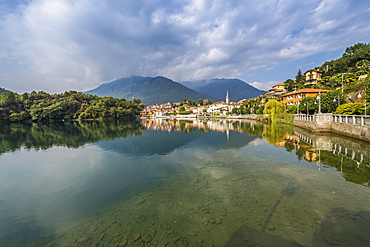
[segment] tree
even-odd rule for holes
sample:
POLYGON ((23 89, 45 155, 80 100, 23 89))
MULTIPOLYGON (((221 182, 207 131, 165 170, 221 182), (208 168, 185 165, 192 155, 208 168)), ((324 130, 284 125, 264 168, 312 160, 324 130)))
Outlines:
POLYGON ((17 94, 13 92, 9 91, 7 91, 3 93, 0 96, 0 106, 5 106, 17 103, 17 94))
POLYGON ((293 91, 296 86, 296 85, 295 81, 291 79, 287 79, 284 83, 285 88, 288 92, 293 91))
POLYGON ((143 106, 140 102, 140 100, 128 101, 111 97, 100 97, 88 94, 83 94, 80 92, 70 91, 59 94, 55 94, 51 95, 46 92, 33 92, 20 95, 12 92, 6 92, 0 96, 0 121, 11 121, 15 122, 28 120, 37 122, 44 121, 50 121, 68 119, 79 119, 128 118, 132 118, 139 114, 143 106))
POLYGON ((136 104, 141 104, 141 99, 133 99, 133 103, 136 104))
POLYGON ((194 100, 188 99, 186 99, 180 103, 183 105, 185 105, 185 104, 189 106, 196 106, 196 102, 194 100))
POLYGON ((299 69, 295 78, 296 86, 299 87, 303 85, 305 81, 305 77, 302 73, 300 69, 299 69))
POLYGON ((357 43, 357 44, 350 46, 345 49, 345 53, 342 55, 345 56, 355 54, 356 52, 365 48, 369 45, 368 44, 362 43, 357 43))
POLYGON ((344 104, 345 102, 345 100, 343 96, 340 91, 341 90, 337 90, 333 91, 329 91, 328 93, 321 95, 321 108, 322 112, 327 113, 333 113, 337 108, 340 104, 344 104))
POLYGON ((266 104, 263 112, 264 114, 268 114, 268 118, 269 118, 271 122, 276 122, 276 118, 278 114, 284 112, 285 110, 285 105, 282 103, 274 99, 270 99, 266 104))
POLYGON ((241 113, 241 109, 240 108, 236 108, 236 107, 232 109, 232 114, 240 114, 241 113))

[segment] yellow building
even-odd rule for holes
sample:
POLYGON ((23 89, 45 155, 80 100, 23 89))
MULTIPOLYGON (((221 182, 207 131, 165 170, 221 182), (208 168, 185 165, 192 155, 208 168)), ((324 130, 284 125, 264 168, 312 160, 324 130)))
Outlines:
POLYGON ((285 84, 284 83, 280 83, 275 85, 271 88, 273 88, 283 90, 285 90, 285 84))
POLYGON ((304 73, 305 77, 306 81, 305 79, 305 84, 317 84, 320 79, 321 81, 321 76, 322 72, 318 70, 310 69, 308 70, 304 73))
POLYGON ((282 104, 283 103, 286 105, 297 105, 299 101, 306 97, 317 97, 318 94, 324 94, 331 90, 313 89, 309 88, 305 88, 300 90, 285 94, 280 96, 282 100, 282 104))

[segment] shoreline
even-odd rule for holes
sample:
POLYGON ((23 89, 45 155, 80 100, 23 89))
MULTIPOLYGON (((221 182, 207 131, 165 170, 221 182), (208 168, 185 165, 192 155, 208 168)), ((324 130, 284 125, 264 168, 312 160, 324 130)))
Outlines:
POLYGON ((204 120, 219 119, 224 120, 222 119, 229 120, 241 120, 245 119, 252 120, 257 120, 257 118, 262 115, 258 115, 254 114, 244 115, 239 115, 225 116, 227 115, 221 116, 201 116, 193 114, 188 114, 190 115, 181 115, 161 116, 138 116, 138 118, 143 119, 159 119, 178 120, 204 120))

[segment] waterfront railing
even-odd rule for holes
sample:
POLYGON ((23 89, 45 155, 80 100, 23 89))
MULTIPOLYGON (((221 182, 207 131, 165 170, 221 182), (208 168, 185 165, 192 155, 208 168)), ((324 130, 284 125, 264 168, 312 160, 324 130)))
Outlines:
MULTIPOLYGON (((370 126, 370 116, 368 115, 341 115, 333 114, 332 117, 332 122, 350 124, 359 125, 370 126)), ((316 122, 316 115, 296 114, 294 117, 295 120, 307 121, 316 122)))
POLYGON ((363 125, 370 126, 370 116, 366 115, 333 115, 333 122, 342 123, 352 124, 359 125, 363 125))

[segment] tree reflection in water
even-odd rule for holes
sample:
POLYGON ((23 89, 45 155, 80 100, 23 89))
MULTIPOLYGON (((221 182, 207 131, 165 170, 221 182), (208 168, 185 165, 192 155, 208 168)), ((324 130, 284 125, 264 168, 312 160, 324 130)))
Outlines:
POLYGON ((176 131, 191 133, 196 131, 205 132, 213 131, 224 132, 227 136, 230 131, 243 132, 259 138, 263 138, 269 143, 281 148, 285 148, 287 152, 294 153, 299 160, 305 160, 310 163, 317 165, 318 169, 327 168, 335 168, 348 181, 370 187, 370 160, 369 156, 370 150, 368 143, 331 133, 324 133, 316 134, 306 130, 288 125, 276 124, 263 124, 252 121, 184 121, 144 120, 139 123, 135 121, 125 122, 116 122, 112 121, 62 122, 43 124, 3 124, 0 130, 0 153, 10 152, 18 150, 22 147, 26 149, 45 150, 54 146, 62 146, 70 148, 75 148, 102 140, 112 140, 118 138, 124 138, 131 135, 140 136, 145 129, 176 131))

